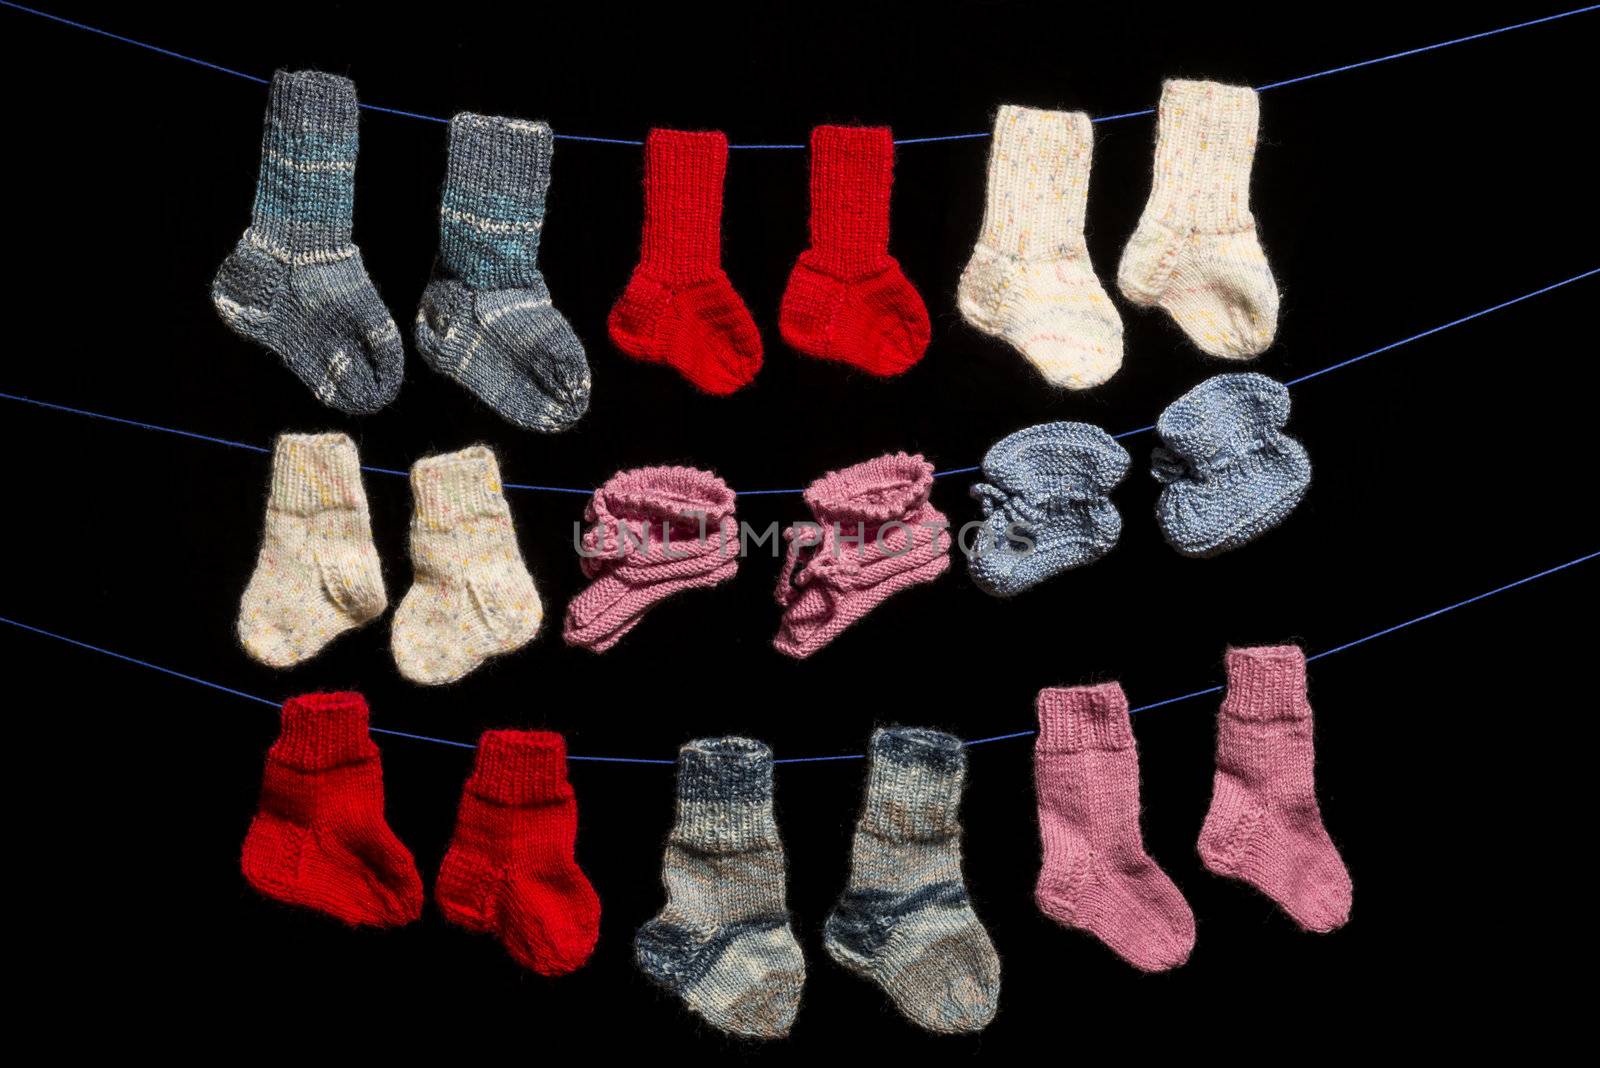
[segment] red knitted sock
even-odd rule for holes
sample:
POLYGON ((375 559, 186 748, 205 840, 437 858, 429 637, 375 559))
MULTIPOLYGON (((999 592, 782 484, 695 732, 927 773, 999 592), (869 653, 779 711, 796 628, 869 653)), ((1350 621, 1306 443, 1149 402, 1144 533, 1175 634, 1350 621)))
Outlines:
POLYGON ((260 892, 282 901, 317 909, 351 924, 404 925, 420 917, 424 890, 412 856, 385 822, 380 753, 368 735, 368 708, 359 693, 328 693, 291 698, 283 705, 280 735, 268 753, 258 811, 249 828, 243 847, 242 867, 245 877, 260 892))
POLYGON ((801 255, 789 279, 780 311, 780 331, 788 344, 807 355, 849 363, 879 376, 899 374, 920 360, 930 340, 930 318, 921 297, 887 250, 894 147, 889 129, 825 126, 814 129, 811 144, 811 247, 801 255))
POLYGON ((645 144, 645 211, 641 261, 608 318, 609 333, 616 346, 634 358, 671 365, 698 388, 719 396, 731 393, 753 380, 762 363, 762 346, 757 326, 720 265, 722 193, 728 148, 725 135, 719 132, 689 132, 652 129, 645 144))
POLYGON ((598 938, 600 902, 574 858, 577 817, 575 797, 566 776, 566 750, 559 733, 503 730, 485 732, 480 739, 474 770, 464 789, 453 839, 442 864, 434 894, 447 919, 471 930, 496 933, 516 961, 543 975, 564 975, 586 963, 598 938))

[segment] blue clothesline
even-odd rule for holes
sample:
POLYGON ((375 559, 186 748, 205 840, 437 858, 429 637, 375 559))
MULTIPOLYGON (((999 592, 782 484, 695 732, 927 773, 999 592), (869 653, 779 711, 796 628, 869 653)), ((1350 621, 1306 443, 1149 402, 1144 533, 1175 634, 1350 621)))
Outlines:
MULTIPOLYGON (((1254 87, 1258 93, 1486 38, 1599 10, 1600 4, 1594 4, 1340 66, 1276 81, 1254 87)), ((231 68, 7 0, 0 0, 1 7, 36 16, 70 27, 258 84, 269 84, 270 79, 231 68)), ((896 139, 896 145, 912 145, 989 138, 988 131, 896 139)), ((641 147, 643 140, 588 135, 555 133, 556 139, 577 142, 641 147)), ((365 110, 436 123, 449 123, 449 118, 362 102, 365 110)), ((760 150, 803 150, 809 146, 801 143, 730 144, 731 149, 760 150)), ((1092 122, 1103 123, 1155 114, 1155 107, 1095 117, 1092 122)))

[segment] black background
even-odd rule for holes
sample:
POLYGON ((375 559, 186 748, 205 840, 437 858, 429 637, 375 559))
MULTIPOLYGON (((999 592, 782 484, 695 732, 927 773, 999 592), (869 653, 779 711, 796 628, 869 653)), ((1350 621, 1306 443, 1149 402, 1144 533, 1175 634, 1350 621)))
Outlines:
MULTIPOLYGON (((860 752, 874 723, 932 724, 971 738, 1030 728, 1040 686, 1120 679, 1135 706, 1221 682, 1225 646, 1293 640, 1324 650, 1595 549, 1592 317, 1600 279, 1591 279, 1297 387, 1290 427, 1314 460, 1312 492, 1287 524, 1244 549, 1207 562, 1181 559, 1159 537, 1145 435, 1117 500, 1126 532, 1110 557, 1007 603, 983 596, 958 566, 936 584, 899 595, 808 663, 773 652, 775 559, 750 558, 733 584, 669 601, 602 659, 560 642, 560 612, 583 583, 571 545, 582 497, 515 493, 520 544, 549 611, 537 642, 445 689, 411 687, 391 664, 387 616, 288 673, 257 666, 235 646, 233 614, 255 559, 269 466, 265 455, 4 402, 6 616, 275 700, 312 689, 361 689, 377 726, 466 741, 497 725, 559 729, 575 753, 669 758, 687 738, 733 731, 766 739, 781 757, 860 752)), ((510 428, 411 354, 398 402, 361 421, 321 408, 275 358, 228 333, 206 300, 209 279, 248 221, 265 96, 261 86, 1 9, 8 293, 3 390, 264 446, 280 431, 347 430, 369 465, 393 468, 482 440, 496 447, 507 481, 591 487, 626 465, 694 462, 745 488, 801 486, 824 471, 900 447, 963 468, 1010 430, 1058 418, 1129 430, 1223 365, 1204 359, 1163 315, 1121 302, 1128 356, 1113 381, 1084 395, 1052 392, 1010 349, 960 321, 953 291, 981 220, 986 140, 901 147, 891 247, 929 303, 935 338, 921 365, 889 382, 795 355, 779 339, 775 315, 787 271, 806 241, 806 156, 789 150, 732 153, 724 219, 725 266, 764 332, 767 364, 751 389, 716 400, 611 348, 603 320, 638 256, 640 152, 634 147, 559 142, 541 258, 552 293, 590 350, 594 407, 576 430, 554 440, 510 428)), ((1215 696, 1136 715, 1148 848, 1193 904, 1200 935, 1187 966, 1150 978, 1033 909, 1038 850, 1027 739, 974 749, 964 814, 969 887, 1004 961, 1002 1009, 985 1035, 957 1040, 925 1037, 821 951, 820 926, 845 877, 864 765, 848 761, 778 769, 777 803, 809 985, 789 1047, 1077 1053, 1083 1036, 1217 1053, 1272 1033, 1359 1036, 1339 1020, 1411 1011, 1418 999, 1473 997, 1534 965, 1539 943, 1590 938, 1567 919, 1592 893, 1560 864, 1514 874, 1582 833, 1593 702, 1584 696, 1598 566, 1591 563, 1313 664, 1321 801, 1356 884, 1352 923, 1327 937, 1301 933, 1260 895, 1203 871, 1193 846, 1210 794, 1215 696)), ((271 708, 6 628, 13 877, 29 921, 52 931, 29 973, 42 992, 170 1036, 220 1024, 258 1046, 306 1042, 322 1021, 351 1039, 506 1041, 521 1058, 559 1041, 704 1053, 744 1048, 694 1022, 632 966, 631 932, 660 906, 660 849, 671 819, 671 767, 575 764, 581 862, 604 902, 601 942, 588 967, 555 982, 521 971, 492 940, 448 926, 432 906, 408 929, 358 932, 251 892, 236 861, 277 719, 271 708)), ((277 65, 348 73, 366 102, 443 116, 460 109, 547 119, 560 132, 639 138, 650 125, 724 129, 734 142, 802 141, 819 122, 890 123, 901 138, 986 129, 1001 101, 1110 114, 1152 105, 1165 75, 1261 84, 1550 12, 1554 6, 1490 16, 1379 4, 1144 6, 1010 3, 628 11, 617 6, 276 4, 196 9, 53 4, 55 11, 264 77, 277 65)), ((1252 367, 1285 380, 1595 267, 1592 66, 1600 15, 1586 16, 1264 93, 1254 206, 1285 299, 1278 343, 1252 367)), ((406 337, 433 257, 446 127, 369 111, 363 120, 354 236, 406 337)), ((471 753, 381 737, 390 822, 432 886, 471 753)), ((1149 188, 1152 119, 1097 125, 1088 244, 1107 283, 1149 188)), ((408 587, 406 482, 374 473, 366 481, 392 605, 408 587)), ((797 496, 742 498, 752 523, 804 518, 797 496)), ((977 514, 961 476, 939 481, 934 500, 958 525, 977 514)))

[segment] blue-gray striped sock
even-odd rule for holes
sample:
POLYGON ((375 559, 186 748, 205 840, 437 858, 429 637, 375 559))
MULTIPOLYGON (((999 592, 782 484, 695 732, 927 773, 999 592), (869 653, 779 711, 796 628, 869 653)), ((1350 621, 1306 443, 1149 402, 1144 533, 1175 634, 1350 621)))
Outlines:
POLYGON ((867 795, 854 838, 849 886, 825 926, 825 948, 836 961, 879 984, 909 1020, 936 1033, 981 1031, 995 1015, 1000 984, 1000 963, 988 935, 970 905, 962 873, 958 813, 967 760, 960 740, 940 731, 895 727, 874 732, 867 795))
POLYGON ((358 112, 354 84, 347 79, 323 73, 277 71, 272 78, 251 224, 221 267, 212 286, 211 299, 226 323, 237 333, 277 354, 325 405, 356 415, 379 410, 396 396, 403 373, 404 349, 398 330, 368 276, 358 248, 351 241, 358 112))
POLYGON ((787 1035, 797 1011, 805 975, 804 960, 791 928, 786 902, 786 863, 772 812, 772 753, 764 744, 747 739, 733 737, 693 741, 679 753, 676 817, 662 866, 668 897, 664 910, 640 929, 635 941, 637 963, 646 974, 682 999, 685 1005, 721 1030, 748 1037, 775 1038, 787 1035))
POLYGON ((552 432, 569 428, 585 413, 589 402, 590 374, 582 344, 552 301, 537 262, 553 146, 552 130, 543 123, 463 113, 452 118, 447 179, 440 206, 440 242, 434 277, 423 293, 414 331, 419 350, 432 368, 456 380, 511 423, 537 431, 552 432))

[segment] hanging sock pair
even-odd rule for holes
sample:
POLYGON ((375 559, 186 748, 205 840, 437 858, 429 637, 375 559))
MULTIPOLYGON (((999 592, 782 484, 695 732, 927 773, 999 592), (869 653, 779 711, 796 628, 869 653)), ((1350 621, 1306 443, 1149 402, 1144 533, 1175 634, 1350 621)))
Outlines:
MULTIPOLYGON (((411 476, 414 505, 411 534, 414 582, 397 610, 391 633, 392 652, 402 675, 414 682, 431 685, 456 681, 490 657, 513 651, 533 639, 542 618, 542 605, 520 553, 494 455, 486 446, 475 446, 456 453, 426 458, 413 466, 411 476)), ((236 630, 249 656, 272 667, 288 667, 315 656, 332 638, 375 619, 388 606, 355 444, 344 434, 282 435, 276 442, 263 541, 256 566, 242 600, 236 630)))
MULTIPOLYGON (((636 936, 636 959, 642 970, 715 1028, 745 1037, 776 1038, 788 1034, 798 1009, 806 972, 804 957, 793 932, 786 901, 786 860, 772 812, 772 753, 762 742, 730 737, 694 741, 679 751, 675 822, 662 864, 667 904, 636 936)), ((907 1018, 932 1032, 980 1031, 995 1014, 1000 970, 991 942, 969 903, 961 870, 959 803, 965 775, 965 756, 958 739, 929 729, 895 728, 874 732, 867 795, 853 841, 850 884, 825 925, 825 948, 836 961, 879 985, 907 1018)))
MULTIPOLYGON (((1103 383, 1119 369, 1123 354, 1123 325, 1089 261, 1084 231, 1093 137, 1091 119, 1082 112, 1055 112, 1005 105, 996 116, 982 231, 958 289, 958 307, 970 324, 1013 345, 1052 385, 1080 390, 1103 383)), ((1117 278, 1119 291, 1134 304, 1161 306, 1201 350, 1218 357, 1248 358, 1266 350, 1275 336, 1279 296, 1249 209, 1249 182, 1260 119, 1254 90, 1205 82, 1167 81, 1158 110, 1158 133, 1152 189, 1139 224, 1124 251, 1117 278)))
MULTIPOLYGON (((641 259, 609 317, 609 334, 618 348, 634 358, 669 365, 696 387, 714 395, 728 395, 752 381, 762 365, 761 336, 744 302, 733 289, 721 263, 722 196, 729 144, 724 133, 653 129, 646 139, 644 169, 645 207, 641 259)), ((888 128, 820 127, 813 132, 811 150, 811 244, 792 272, 780 310, 780 329, 787 343, 809 356, 848 363, 877 375, 896 375, 921 359, 931 333, 925 305, 887 249, 894 146, 888 128)))
MULTIPOLYGON (((1038 697, 1039 736, 1034 750, 1038 812, 1044 859, 1034 896, 1041 911, 1064 926, 1088 931, 1134 967, 1156 973, 1186 962, 1195 942, 1194 914, 1179 890, 1145 850, 1140 828, 1139 767, 1126 698, 1117 683, 1096 686, 1042 690, 1038 697)), ((1323 825, 1315 794, 1310 706, 1305 695, 1305 658, 1296 646, 1228 650, 1228 692, 1220 710, 1213 799, 1198 841, 1198 852, 1208 870, 1245 881, 1267 895, 1306 931, 1329 932, 1348 920, 1351 896, 1349 875, 1323 825)))
MULTIPOLYGON (((328 693, 295 697, 284 703, 279 737, 268 752, 258 810, 245 837, 241 865, 246 879, 260 892, 279 901, 318 910, 351 925, 400 926, 420 918, 424 889, 413 857, 386 824, 380 752, 369 736, 367 703, 359 693, 328 693)), ((560 975, 578 969, 591 955, 598 934, 599 900, 575 861, 576 802, 566 775, 566 749, 560 734, 528 731, 488 731, 480 738, 473 772, 464 789, 454 833, 434 893, 447 919, 469 929, 497 934, 516 961, 541 974, 560 975)))
MULTIPOLYGON (((401 387, 404 344, 351 239, 359 107, 351 80, 318 72, 277 72, 272 79, 251 225, 218 272, 212 288, 212 302, 231 329, 277 354, 322 403, 348 414, 368 414, 388 405, 401 387)), ((417 318, 418 348, 433 368, 457 380, 508 421, 530 429, 555 432, 571 426, 588 407, 589 374, 581 343, 553 306, 536 262, 553 141, 546 124, 463 114, 452 120, 448 174, 442 203, 439 257, 417 318)))

